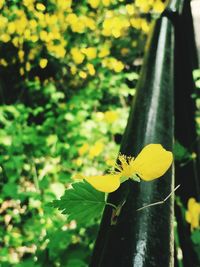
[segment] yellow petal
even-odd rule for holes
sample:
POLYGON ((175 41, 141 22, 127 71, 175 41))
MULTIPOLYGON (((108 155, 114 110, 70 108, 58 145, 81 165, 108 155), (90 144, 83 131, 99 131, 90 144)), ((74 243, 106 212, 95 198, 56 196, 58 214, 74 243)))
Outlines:
POLYGON ((136 158, 132 166, 137 174, 139 175, 142 180, 149 181, 158 178, 164 174, 169 168, 172 164, 173 156, 171 152, 166 150, 159 144, 150 144, 146 146, 145 146, 136 158))
POLYGON ((195 198, 191 197, 191 199, 190 197, 187 204, 188 210, 191 210, 193 206, 196 202, 195 198))
POLYGON ((109 175, 105 175, 93 176, 85 178, 85 180, 93 186, 96 190, 101 191, 107 193, 113 192, 113 191, 117 190, 120 185, 120 175, 116 175, 108 174, 109 175))
POLYGON ((186 211, 185 216, 186 221, 189 223, 191 223, 192 219, 191 215, 189 211, 186 211))

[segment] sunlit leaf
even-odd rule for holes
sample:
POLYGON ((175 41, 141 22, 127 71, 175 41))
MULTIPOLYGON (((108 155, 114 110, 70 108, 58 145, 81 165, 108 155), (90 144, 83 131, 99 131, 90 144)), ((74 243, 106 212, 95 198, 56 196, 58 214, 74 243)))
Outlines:
POLYGON ((100 217, 105 204, 105 194, 94 189, 91 185, 86 182, 81 182, 77 183, 73 183, 71 189, 66 190, 64 196, 59 200, 57 200, 53 202, 53 206, 57 208, 62 211, 63 214, 67 214, 68 215, 68 219, 69 221, 74 219, 80 224, 84 224, 92 222, 95 218, 99 218, 100 217))

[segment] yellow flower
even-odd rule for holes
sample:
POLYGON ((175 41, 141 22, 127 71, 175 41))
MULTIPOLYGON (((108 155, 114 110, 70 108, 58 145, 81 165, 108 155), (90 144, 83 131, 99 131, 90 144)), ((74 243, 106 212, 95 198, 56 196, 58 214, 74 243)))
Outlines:
POLYGON ((80 51, 85 54, 89 60, 91 60, 96 58, 97 50, 95 47, 87 47, 89 48, 84 48, 80 51))
POLYGON ((8 65, 7 61, 4 59, 0 59, 0 65, 3 65, 1 66, 7 67, 8 65))
POLYGON ((102 0, 102 4, 107 7, 112 3, 112 0, 102 0))
POLYGON ((16 28, 16 26, 14 22, 10 22, 8 25, 7 31, 9 34, 13 34, 15 32, 16 28))
POLYGON ((93 76, 95 75, 95 71, 96 72, 93 64, 88 63, 86 66, 90 75, 93 76))
POLYGON ((19 50, 18 52, 18 56, 21 63, 22 62, 24 61, 24 51, 23 50, 19 50))
POLYGON ((115 166, 115 160, 113 159, 107 159, 106 161, 106 165, 111 166, 115 166))
POLYGON ((28 73, 31 69, 31 65, 30 62, 26 62, 25 67, 25 68, 28 73))
POLYGON ((118 73, 122 71, 124 68, 124 64, 120 61, 116 60, 113 64, 113 70, 118 73))
POLYGON ((141 11, 146 13, 149 12, 150 8, 151 10, 150 1, 142 0, 136 0, 135 3, 135 4, 141 11))
POLYGON ((45 11, 46 7, 41 3, 37 3, 36 5, 36 9, 40 11, 45 11))
POLYGON ((21 76, 23 76, 25 72, 23 67, 22 66, 19 70, 21 76))
POLYGON ((142 20, 141 23, 141 28, 143 32, 148 33, 149 31, 149 25, 146 20, 142 20))
POLYGON ((187 205, 188 209, 186 212, 185 217, 186 221, 191 225, 191 230, 195 229, 193 228, 198 228, 200 225, 200 203, 199 203, 194 199, 196 198, 189 198, 187 205))
POLYGON ((46 68, 47 64, 48 64, 48 60, 46 58, 42 58, 41 60, 40 58, 39 65, 42 69, 46 68))
POLYGON ((5 2, 5 0, 0 0, 0 10, 2 8, 5 2))
POLYGON ((70 67, 70 72, 73 74, 71 75, 75 75, 77 72, 77 70, 76 65, 75 67, 74 65, 70 67))
POLYGON ((72 58, 75 63, 77 64, 81 64, 83 61, 85 57, 84 54, 79 50, 81 49, 76 48, 72 48, 71 51, 72 58))
POLYGON ((93 8, 95 9, 99 6, 100 2, 100 0, 88 0, 89 5, 93 8))
POLYGON ((148 181, 150 181, 160 177, 165 173, 172 163, 173 158, 172 153, 166 150, 159 144, 150 144, 146 146, 145 146, 136 158, 136 159, 128 157, 121 155, 119 156, 119 160, 121 164, 116 166, 121 173, 121 176, 127 178, 131 177, 130 178, 136 174, 143 180, 148 181))
POLYGON ((92 176, 84 179, 89 183, 93 186, 93 187, 99 191, 106 192, 104 193, 109 193, 114 191, 118 189, 120 185, 120 175, 116 175, 108 174, 106 175, 100 176, 92 176))
POLYGON ((106 58, 102 60, 102 65, 107 67, 112 70, 113 70, 118 73, 122 71, 124 68, 124 64, 120 61, 114 58, 106 58))
POLYGON ((139 18, 131 18, 130 20, 131 26, 137 29, 140 29, 141 27, 141 21, 143 21, 139 18))
POLYGON ((83 159, 79 158, 78 157, 75 161, 75 163, 77 166, 81 166, 83 163, 83 159))
POLYGON ((156 12, 160 13, 164 10, 165 6, 166 5, 162 2, 158 0, 153 4, 153 10, 156 12))
POLYGON ((41 40, 43 41, 47 41, 48 37, 48 35, 47 31, 42 30, 39 34, 41 40))
POLYGON ((80 156, 81 156, 86 153, 89 149, 89 145, 87 143, 83 144, 79 149, 78 152, 80 156))
POLYGON ((130 51, 129 48, 125 48, 125 47, 120 50, 122 56, 126 56, 130 51))
POLYGON ((159 144, 150 144, 145 146, 136 158, 128 157, 124 155, 120 155, 118 159, 120 163, 115 166, 116 171, 110 174, 94 176, 90 177, 86 177, 85 180, 93 186, 97 190, 108 193, 117 190, 121 183, 129 179, 130 178, 134 180, 138 175, 137 180, 140 178, 145 181, 150 181, 156 179, 160 177, 168 170, 172 163, 173 157, 172 153, 166 150, 159 144))
POLYGON ((118 115, 116 111, 106 111, 104 114, 104 118, 107 123, 112 123, 118 119, 118 115))
POLYGON ((103 58, 109 55, 110 54, 110 50, 108 46, 105 45, 101 47, 99 52, 98 55, 100 58, 103 58))
POLYGON ((98 142, 95 142, 94 146, 91 147, 89 153, 90 158, 93 158, 100 155, 103 150, 104 146, 104 144, 100 141, 96 141, 98 142))
POLYGON ((135 12, 135 8, 133 4, 128 4, 124 7, 126 7, 127 12, 129 15, 133 15, 135 12))
POLYGON ((0 38, 1 41, 5 43, 9 42, 10 40, 11 39, 9 34, 3 33, 0 38))
POLYGON ((103 27, 102 34, 105 36, 109 36, 113 35, 115 38, 119 38, 125 31, 130 25, 129 20, 127 18, 120 16, 112 16, 111 14, 111 17, 105 18, 104 22, 103 23, 103 27))
POLYGON ((82 79, 86 79, 87 77, 87 73, 85 71, 81 71, 80 70, 79 75, 82 79))

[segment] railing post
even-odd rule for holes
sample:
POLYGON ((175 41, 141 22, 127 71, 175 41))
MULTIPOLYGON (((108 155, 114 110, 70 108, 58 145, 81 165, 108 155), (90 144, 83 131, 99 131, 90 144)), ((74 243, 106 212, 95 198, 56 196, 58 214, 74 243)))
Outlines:
MULTIPOLYGON (((174 189, 174 181, 172 171, 168 171, 162 178, 149 182, 141 182, 139 183, 128 181, 122 184, 119 190, 109 195, 108 201, 117 205, 125 199, 126 201, 119 215, 115 225, 111 225, 112 207, 106 207, 103 216, 95 246, 90 266, 95 267, 166 267, 173 266, 173 249, 174 245, 173 232, 173 196, 165 204, 152 207, 139 211, 136 210, 146 204, 162 200, 174 189)), ((147 44, 147 51, 135 99, 130 114, 126 130, 122 142, 121 149, 121 153, 132 156, 136 156, 145 145, 151 143, 157 143, 162 144, 167 150, 172 150, 174 131, 173 121, 174 115, 173 104, 173 66, 174 36, 173 27, 169 19, 163 16, 155 22, 154 28, 147 44)))
MULTIPOLYGON (((190 1, 179 0, 181 8, 174 21, 175 35, 175 54, 174 58, 175 96, 175 137, 178 142, 185 147, 191 153, 196 152, 197 158, 182 166, 178 161, 175 166, 175 171, 176 183, 181 185, 180 189, 177 194, 179 195, 181 201, 186 208, 189 197, 194 197, 200 201, 200 163, 198 157, 197 141, 198 141, 195 124, 195 103, 191 96, 194 92, 194 84, 192 74, 192 70, 197 67, 197 56, 195 44, 192 18, 190 5, 190 1)), ((186 266, 195 267, 199 266, 198 259, 193 246, 190 236, 190 226, 186 222, 179 205, 175 205, 175 210, 176 218, 178 223, 177 228, 179 236, 180 244, 183 254, 183 265, 186 266)))

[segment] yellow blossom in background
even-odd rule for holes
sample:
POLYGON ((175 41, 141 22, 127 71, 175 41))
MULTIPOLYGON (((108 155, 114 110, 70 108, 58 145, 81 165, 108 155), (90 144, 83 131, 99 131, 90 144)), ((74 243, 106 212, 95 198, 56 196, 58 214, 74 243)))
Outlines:
POLYGON ((87 63, 86 67, 87 67, 88 72, 91 76, 95 75, 96 72, 93 64, 87 63))
POLYGON ((111 166, 115 166, 115 160, 113 159, 107 159, 106 161, 106 165, 111 166))
POLYGON ((19 50, 18 53, 18 57, 20 62, 23 62, 24 60, 24 51, 23 50, 19 50))
POLYGON ((135 4, 140 10, 141 11, 145 13, 149 12, 151 8, 151 5, 153 1, 152 0, 148 1, 144 0, 135 0, 135 4))
POLYGON ((104 148, 104 144, 100 141, 96 141, 98 142, 94 142, 96 143, 90 148, 89 153, 89 157, 92 158, 93 158, 100 155, 102 152, 104 148))
POLYGON ((77 32, 80 33, 84 32, 85 28, 85 27, 84 23, 81 23, 80 18, 75 14, 70 14, 67 18, 66 20, 69 24, 70 25, 73 32, 77 32))
POLYGON ((110 0, 102 0, 102 4, 106 7, 107 7, 114 1, 110 0))
POLYGON ((70 13, 71 9, 72 0, 65 0, 67 1, 60 0, 56 0, 57 5, 59 9, 65 11, 69 11, 70 13))
POLYGON ((119 38, 120 36, 124 34, 124 32, 130 25, 129 21, 126 17, 120 16, 112 16, 104 19, 103 26, 102 34, 105 36, 111 36, 111 35, 115 37, 115 38, 119 38))
POLYGON ((124 56, 125 56, 129 54, 130 50, 127 48, 122 48, 120 51, 123 57, 124 56))
POLYGON ((39 65, 42 69, 46 68, 47 64, 48 64, 48 60, 45 58, 41 58, 39 62, 39 65))
POLYGON ((71 66, 70 71, 72 74, 73 75, 75 75, 77 73, 77 69, 76 66, 71 66))
POLYGON ((0 40, 5 43, 8 43, 11 39, 10 35, 5 33, 0 36, 0 40))
POLYGON ((98 56, 101 58, 103 58, 109 55, 110 54, 110 50, 108 46, 105 45, 101 47, 99 51, 98 56))
MULTIPOLYGON (((64 58, 66 53, 65 47, 62 45, 61 44, 57 45, 50 43, 52 44, 48 44, 47 46, 47 50, 53 55, 57 58, 64 58)), ((76 59, 76 56, 75 57, 76 59)))
POLYGON ((150 181, 158 178, 162 176, 168 170, 171 165, 173 160, 173 156, 171 152, 166 150, 159 144, 150 144, 145 146, 136 158, 128 157, 124 155, 120 155, 118 159, 119 163, 116 164, 115 169, 118 171, 113 171, 113 173, 106 175, 86 177, 84 179, 88 182, 97 190, 105 192, 112 192, 116 190, 120 185, 120 183, 124 182, 130 178, 134 180, 136 175, 141 179, 145 181, 150 181))
POLYGON ((71 52, 72 57, 73 61, 77 64, 81 64, 84 60, 85 56, 84 55, 80 50, 81 49, 76 48, 72 48, 70 52, 71 52))
POLYGON ((34 1, 32 0, 23 0, 23 5, 27 7, 32 5, 33 3, 34 5, 34 1))
POLYGON ((111 123, 115 122, 118 118, 119 116, 117 112, 115 111, 106 111, 104 114, 104 119, 107 123, 111 123))
POLYGON ((114 58, 104 58, 106 59, 102 60, 102 65, 109 68, 111 70, 113 70, 118 73, 119 72, 121 72, 124 68, 124 63, 123 65, 122 61, 120 61, 114 58))
POLYGON ((28 72, 31 70, 31 66, 30 62, 26 62, 25 66, 25 70, 28 72))
POLYGON ((8 66, 8 64, 6 60, 4 59, 0 59, 0 65, 6 67, 8 66))
POLYGON ((82 33, 88 28, 91 30, 95 30, 96 26, 95 20, 90 17, 84 16, 85 15, 78 16, 74 13, 73 13, 66 15, 65 21, 70 25, 71 29, 73 32, 82 33))
POLYGON ((79 158, 75 160, 75 164, 80 167, 83 163, 83 160, 80 158, 79 158))
POLYGON ((36 9, 40 11, 45 11, 46 9, 46 7, 41 3, 37 3, 36 5, 36 9))
POLYGON ((0 0, 0 10, 2 8, 5 2, 5 0, 0 0))
POLYGON ((99 6, 100 2, 100 0, 88 0, 89 5, 93 8, 95 9, 99 6))
POLYGON ((154 12, 160 13, 163 12, 164 8, 165 8, 165 4, 163 2, 156 0, 158 1, 155 1, 154 5, 153 3, 153 8, 154 12))
POLYGON ((124 7, 126 7, 126 10, 129 15, 133 15, 136 11, 134 5, 132 4, 128 4, 124 7))
POLYGON ((93 31, 96 29, 96 23, 94 19, 86 16, 81 16, 80 20, 83 25, 87 28, 93 31))
POLYGON ((86 79, 87 77, 87 73, 85 71, 81 71, 80 70, 79 75, 82 79, 86 79))
MULTIPOLYGON (((124 68, 125 63, 109 55, 114 51, 112 38, 119 38, 129 36, 130 27, 141 30, 145 33, 149 33, 149 22, 140 16, 141 12, 162 12, 165 6, 163 2, 159 0, 151 0, 147 1, 141 0, 137 0, 133 3, 121 3, 119 9, 114 8, 116 0, 88 0, 86 7, 87 12, 82 10, 80 12, 73 8, 71 0, 64 1, 62 0, 54 0, 55 9, 50 11, 48 4, 32 0, 22 0, 18 7, 13 9, 9 8, 4 0, 0 0, 0 7, 3 11, 0 15, 0 42, 6 43, 11 42, 20 51, 24 49, 25 44, 29 51, 26 49, 27 58, 20 57, 20 63, 25 63, 31 60, 31 64, 36 64, 40 59, 38 58, 44 48, 47 52, 47 60, 49 56, 64 60, 64 62, 72 60, 76 66, 86 61, 102 58, 107 60, 101 64, 117 73, 121 72, 124 68), (76 34, 83 35, 87 37, 91 35, 91 39, 83 38, 83 43, 79 41, 77 48, 76 35, 71 44, 67 30, 69 30, 76 34), (100 36, 103 35, 104 40, 98 45, 100 36), (30 47, 26 45, 32 42, 33 43, 30 47), (95 42, 92 41, 94 36, 96 36, 95 42), (37 46, 37 53, 34 52, 37 46)), ((85 79, 87 75, 94 76, 98 71, 97 62, 93 61, 92 65, 88 65, 92 62, 85 62, 85 66, 78 70, 70 67, 70 71, 72 75, 78 74, 80 78, 85 79)), ((122 51, 121 47, 119 55, 126 56, 128 47, 124 47, 122 51)), ((28 65, 25 66, 26 71, 32 68, 28 65)), ((8 64, 14 64, 13 60, 8 64)))
POLYGON ((25 71, 23 67, 22 66, 19 70, 20 75, 23 76, 25 73, 25 71))
POLYGON ((147 21, 143 19, 141 22, 141 30, 146 33, 148 33, 150 28, 150 27, 147 21))
POLYGON ((79 148, 78 152, 80 156, 84 155, 89 149, 89 145, 90 144, 86 143, 84 144, 79 148))
POLYGON ((135 29, 140 29, 141 28, 141 24, 142 20, 139 18, 131 18, 130 22, 132 27, 137 28, 135 29))
POLYGON ((9 22, 8 26, 7 27, 7 31, 9 34, 13 34, 15 32, 16 28, 16 26, 14 22, 9 22))
POLYGON ((119 72, 120 72, 124 69, 124 65, 121 61, 117 60, 113 60, 111 63, 112 67, 111 67, 114 71, 118 73, 119 72))
POLYGON ((191 230, 195 230, 193 229, 198 228, 200 227, 200 203, 199 203, 194 199, 196 198, 189 198, 187 205, 188 210, 186 211, 185 216, 186 220, 191 226, 191 230))
POLYGON ((97 53, 97 49, 94 47, 87 47, 89 48, 85 48, 81 49, 81 52, 86 55, 86 57, 90 60, 94 59, 95 58, 96 58, 97 53))

